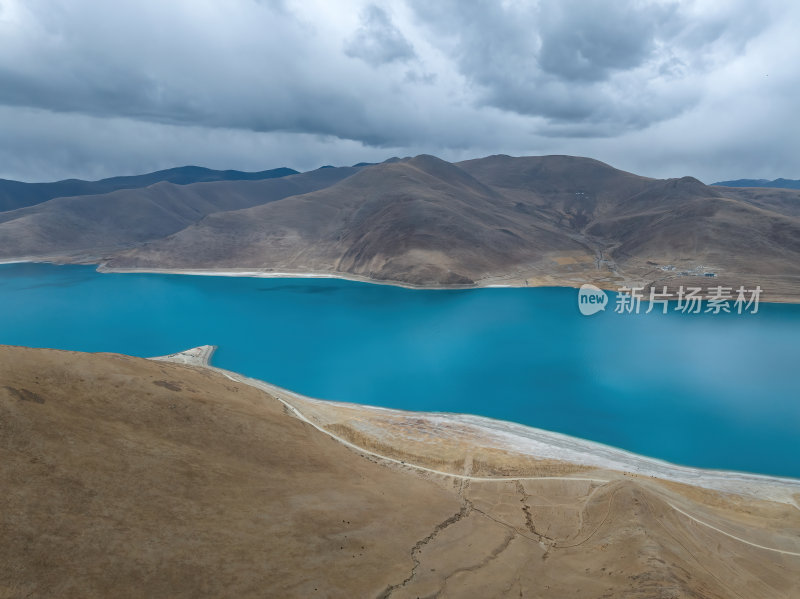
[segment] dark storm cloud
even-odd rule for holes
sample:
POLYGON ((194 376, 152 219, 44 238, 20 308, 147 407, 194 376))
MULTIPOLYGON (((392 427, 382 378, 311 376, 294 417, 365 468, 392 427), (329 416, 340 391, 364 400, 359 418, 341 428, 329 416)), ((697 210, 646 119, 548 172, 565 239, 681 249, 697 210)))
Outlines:
POLYGON ((308 29, 269 2, 253 10, 184 14, 173 7, 150 2, 149 13, 84 2, 85 10, 63 9, 52 12, 48 2, 31 2, 19 40, 27 45, 25 54, 0 58, 0 102, 7 105, 27 106, 57 111, 73 111, 96 116, 122 116, 168 123, 241 128, 259 131, 312 129, 320 133, 333 133, 330 124, 348 114, 358 114, 358 99, 333 89, 316 89, 309 70, 302 65, 309 57, 302 39, 308 29), (96 26, 116 31, 120 37, 113 37, 96 26), (93 13, 94 23, 83 22, 88 13, 93 13), (214 22, 217 16, 230 21, 214 22), (246 23, 248 16, 257 19, 246 23))
MULTIPOLYGON (((768 176, 800 151, 791 99, 800 92, 795 64, 800 55, 796 33, 799 10, 793 2, 766 0, 757 11, 745 0, 717 3, 710 0, 521 0, 510 2, 435 0, 329 2, 281 0, 149 0, 110 2, 95 0, 0 0, 0 176, 31 178, 106 175, 191 162, 234 168, 285 166, 309 168, 323 163, 381 159, 393 154, 434 153, 450 159, 490 154, 573 153, 630 164, 649 174, 664 174, 665 163, 682 175, 738 168, 751 147, 758 147, 760 170, 742 176, 768 176), (646 153, 660 154, 647 169, 646 153), (681 172, 679 155, 687 156, 681 172)), ((724 171, 719 178, 734 178, 737 173, 724 171)), ((775 176, 800 176, 783 170, 775 176)))
POLYGON ((538 60, 543 72, 568 80, 595 82, 605 80, 614 72, 638 67, 653 56, 657 35, 665 31, 676 31, 671 22, 675 17, 675 5, 665 8, 615 1, 611 2, 562 0, 562 2, 545 4, 540 11, 537 27, 540 44, 538 60))
MULTIPOLYGON (((87 23, 79 5, 92 6, 92 2, 76 0, 72 7, 56 9, 48 2, 30 2, 20 41, 27 53, 0 59, 0 103, 101 116, 120 116, 174 124, 325 134, 377 144, 409 143, 403 134, 425 134, 412 126, 395 127, 393 122, 407 110, 413 119, 409 90, 392 89, 393 85, 423 81, 415 71, 406 72, 403 79, 377 78, 329 55, 318 24, 307 24, 282 5, 260 4, 254 11, 232 2, 230 11, 216 9, 189 15, 179 9, 145 3, 149 11, 93 6, 93 22, 87 23), (375 114, 364 105, 390 100, 393 110, 375 114), (114 30, 123 27, 118 38, 96 29, 98 25, 114 30)), ((698 94, 684 83, 683 56, 715 43, 726 32, 712 23, 680 40, 687 27, 676 6, 617 0, 564 0, 535 3, 511 3, 414 0, 414 9, 435 35, 451 44, 459 72, 480 86, 473 102, 548 120, 539 130, 543 135, 611 135, 629 128, 641 128, 680 113, 698 100, 698 94)), ((359 25, 338 49, 373 66, 408 61, 416 55, 413 48, 384 9, 371 3, 360 12, 359 25)))
POLYGON ((407 61, 415 56, 413 48, 400 31, 393 23, 385 10, 375 5, 368 5, 361 14, 361 25, 345 45, 345 52, 348 56, 360 58, 373 66, 399 61, 407 61))
POLYGON ((522 114, 545 117, 550 122, 540 130, 543 135, 605 136, 643 127, 679 114, 697 102, 700 96, 684 76, 702 74, 703 64, 686 71, 683 58, 713 50, 717 44, 740 47, 760 29, 730 28, 724 19, 693 23, 677 4, 645 3, 633 0, 564 0, 536 3, 458 2, 413 0, 412 5, 443 48, 454 56, 461 74, 480 86, 482 103, 522 114))
MULTIPOLYGON (((143 2, 138 6, 77 0, 56 10, 50 2, 36 1, 19 5, 19 23, 8 42, 11 52, 0 53, 0 104, 105 117, 121 117, 165 124, 240 129, 256 132, 293 132, 332 136, 382 146, 412 143, 422 135, 426 120, 404 124, 399 121, 418 110, 419 100, 411 94, 398 94, 397 85, 429 85, 433 76, 404 70, 375 78, 370 67, 352 59, 355 55, 372 65, 406 61, 414 56, 413 49, 382 8, 371 5, 360 11, 361 20, 345 44, 344 31, 326 31, 324 24, 295 13, 283 4, 246 2, 207 4, 143 2)), ((431 112, 446 109, 437 103, 431 103, 431 112)))

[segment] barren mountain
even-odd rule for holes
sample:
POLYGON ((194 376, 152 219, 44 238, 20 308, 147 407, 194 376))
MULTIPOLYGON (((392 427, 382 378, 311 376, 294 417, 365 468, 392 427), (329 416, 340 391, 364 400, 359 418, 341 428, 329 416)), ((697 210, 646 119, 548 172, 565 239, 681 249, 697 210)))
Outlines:
POLYGON ((580 285, 589 281, 606 288, 689 285, 761 286, 766 300, 800 302, 800 190, 707 186, 692 177, 662 180, 633 175, 592 159, 563 156, 523 157, 495 156, 453 164, 425 155, 351 169, 328 168, 269 181, 202 183, 180 187, 163 183, 139 190, 120 191, 105 195, 55 199, 27 209, 0 213, 0 258, 52 258, 67 261, 107 258, 101 268, 123 270, 232 270, 328 274, 418 286, 531 285, 580 285))
POLYGON ((790 493, 776 497, 767 483, 724 493, 641 475, 543 458, 493 445, 492 438, 455 421, 445 425, 430 416, 309 400, 277 389, 262 390, 226 374, 204 368, 114 355, 0 347, 0 597, 343 597, 623 597, 786 598, 800 595, 800 514, 790 493))
POLYGON ((168 182, 181 185, 199 182, 245 180, 260 180, 281 177, 298 173, 292 169, 280 168, 256 172, 245 172, 233 170, 216 170, 194 166, 185 166, 140 175, 115 177, 94 181, 71 179, 47 183, 28 183, 17 181, 0 179, 0 211, 12 210, 41 203, 54 198, 107 193, 121 189, 143 188, 161 182, 168 182))
POLYGON ((378 280, 399 281, 421 285, 472 284, 476 279, 522 268, 530 269, 552 252, 587 252, 586 248, 567 237, 540 217, 536 211, 515 211, 509 200, 457 167, 431 156, 421 156, 411 159, 371 166, 336 184, 319 191, 244 210, 215 214, 172 236, 115 257, 107 265, 112 268, 226 268, 285 269, 304 272, 318 271, 350 273, 378 280))
POLYGON ((548 212, 549 218, 563 229, 571 231, 598 254, 597 269, 612 271, 618 285, 656 282, 670 286, 696 282, 706 273, 712 273, 730 283, 761 284, 778 296, 800 299, 800 192, 779 190, 733 189, 707 186, 692 177, 665 180, 647 179, 619 171, 597 161, 563 156, 536 158, 495 157, 459 163, 461 167, 506 195, 517 197, 521 203, 534 204, 548 212), (659 267, 676 267, 666 272, 659 267))
POLYGON ((160 182, 141 189, 124 189, 105 194, 57 198, 30 207, 0 213, 0 258, 50 258, 95 260, 110 252, 172 234, 215 212, 238 209, 268 202, 322 188, 356 172, 353 168, 325 168, 300 174, 262 180, 225 181, 182 185, 166 182, 160 182))
POLYGON ((331 273, 416 285, 486 284, 490 283, 576 285, 591 281, 603 287, 708 285, 710 275, 715 285, 762 287, 768 300, 800 300, 800 192, 710 187, 693 178, 655 180, 623 172, 595 160, 565 156, 523 157, 494 156, 451 165, 427 155, 369 167, 322 191, 236 212, 218 213, 178 233, 114 257, 106 267, 126 269, 236 269, 331 273))

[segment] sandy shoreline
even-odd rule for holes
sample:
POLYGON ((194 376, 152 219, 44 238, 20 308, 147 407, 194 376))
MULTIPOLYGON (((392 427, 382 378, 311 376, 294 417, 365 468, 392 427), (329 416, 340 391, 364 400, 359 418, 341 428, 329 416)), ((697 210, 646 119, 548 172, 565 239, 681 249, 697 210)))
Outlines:
MULTIPOLYGON (((469 437, 499 449, 515 451, 538 459, 546 459, 657 478, 723 492, 773 500, 800 508, 796 495, 800 495, 800 479, 787 478, 732 471, 703 469, 678 465, 654 458, 643 456, 604 444, 506 421, 465 414, 406 411, 359 404, 354 404, 314 399, 257 379, 212 366, 210 362, 216 346, 202 346, 172 355, 152 358, 208 368, 222 374, 231 379, 263 390, 275 396, 300 418, 326 434, 348 445, 352 444, 320 426, 304 415, 303 409, 313 405, 345 406, 366 414, 384 414, 425 421, 433 428, 445 425, 458 427, 469 437)), ((404 462, 407 466, 458 478, 463 476, 447 472, 442 472, 404 462)))
MULTIPOLYGON (((593 284, 606 291, 617 292, 617 288, 611 288, 607 283, 588 279, 579 281, 567 280, 538 280, 533 276, 502 275, 487 277, 468 285, 415 285, 398 281, 380 280, 348 273, 316 271, 306 272, 278 272, 249 269, 226 269, 222 270, 206 269, 136 269, 110 268, 99 263, 96 270, 101 273, 189 275, 202 276, 270 278, 279 278, 336 279, 357 282, 390 286, 416 290, 455 290, 505 288, 545 288, 550 287, 576 289, 587 283, 593 284)), ((797 297, 772 294, 768 299, 762 295, 759 303, 790 304, 798 304, 800 301, 797 297)), ((642 301, 646 303, 648 298, 643 297, 642 301)))
POLYGON ((186 275, 203 276, 231 277, 305 279, 335 279, 405 288, 419 290, 444 290, 490 288, 495 287, 525 287, 526 285, 492 284, 482 285, 478 283, 470 285, 445 285, 437 286, 417 285, 396 281, 374 279, 367 277, 346 273, 332 272, 280 272, 262 271, 250 269, 233 269, 221 270, 199 269, 133 269, 111 268, 106 267, 101 264, 97 266, 97 271, 101 273, 186 275))
MULTIPOLYGON (((97 259, 75 262, 54 257, 47 259, 14 259, 0 262, 0 264, 45 263, 60 265, 94 265, 98 273, 183 275, 229 277, 304 279, 333 279, 403 288, 414 290, 455 290, 513 288, 558 288, 579 289, 583 284, 590 283, 608 292, 618 292, 605 281, 585 279, 579 281, 540 279, 535 276, 511 275, 501 275, 486 277, 468 285, 416 285, 399 281, 381 280, 349 273, 322 271, 265 271, 254 269, 168 269, 146 268, 109 268, 97 259)), ((762 295, 760 304, 800 304, 800 297, 773 294, 766 298, 762 295)), ((647 298, 643 297, 641 301, 647 303, 647 298)))

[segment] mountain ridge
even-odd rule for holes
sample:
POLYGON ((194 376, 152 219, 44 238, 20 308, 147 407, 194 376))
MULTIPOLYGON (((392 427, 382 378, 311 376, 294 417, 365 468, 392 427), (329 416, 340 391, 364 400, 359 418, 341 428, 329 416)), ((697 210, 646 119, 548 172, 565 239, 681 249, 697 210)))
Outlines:
POLYGON ((67 179, 53 182, 31 183, 4 179, 0 179, 0 211, 6 211, 35 205, 55 198, 88 195, 97 195, 124 189, 132 189, 145 187, 161 182, 168 182, 179 185, 206 182, 230 180, 259 180, 282 177, 299 173, 296 170, 284 167, 255 172, 249 172, 234 170, 216 170, 203 167, 187 165, 138 175, 118 176, 92 181, 77 179, 67 179))
POLYGON ((103 194, 57 198, 32 206, 0 213, 0 258, 23 256, 61 256, 66 260, 91 260, 127 247, 172 234, 216 211, 237 209, 315 190, 353 173, 358 169, 345 167, 337 169, 326 169, 260 180, 222 181, 182 184, 160 181, 141 189, 122 189, 103 194))
POLYGON ((604 288, 667 286, 671 291, 686 285, 762 286, 765 300, 800 302, 800 190, 709 186, 692 177, 655 179, 625 172, 594 159, 561 155, 518 157, 499 155, 453 163, 426 154, 355 167, 332 167, 260 182, 214 182, 177 186, 167 183, 108 195, 58 199, 19 211, 0 212, 0 259, 75 261, 93 259, 105 270, 189 271, 315 274, 421 287, 528 286, 579 286, 588 282, 604 288), (113 207, 101 204, 125 196, 124 208, 102 218, 113 207), (264 187, 283 188, 282 192, 263 192, 264 187))
POLYGON ((727 181, 723 181, 712 183, 713 186, 740 187, 761 187, 772 188, 795 189, 800 189, 800 180, 796 180, 781 178, 773 180, 759 179, 740 179, 727 181))

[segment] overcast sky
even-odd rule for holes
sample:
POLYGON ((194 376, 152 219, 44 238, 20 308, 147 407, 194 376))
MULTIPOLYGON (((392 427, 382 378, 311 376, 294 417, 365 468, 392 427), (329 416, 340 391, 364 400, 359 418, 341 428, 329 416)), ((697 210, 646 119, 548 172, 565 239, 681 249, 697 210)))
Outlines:
POLYGON ((793 1, 745 1, 649 2, 642 0, 556 0, 530 1, 410 0, 394 2, 223 0, 0 0, 0 177, 36 181, 132 174, 186 164, 252 170, 289 166, 299 170, 426 153, 453 160, 496 154, 526 155, 563 154, 590 156, 640 174, 659 177, 693 175, 706 182, 742 177, 800 178, 800 3, 793 1))

